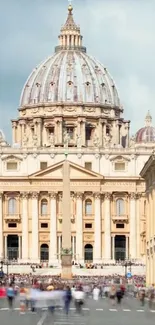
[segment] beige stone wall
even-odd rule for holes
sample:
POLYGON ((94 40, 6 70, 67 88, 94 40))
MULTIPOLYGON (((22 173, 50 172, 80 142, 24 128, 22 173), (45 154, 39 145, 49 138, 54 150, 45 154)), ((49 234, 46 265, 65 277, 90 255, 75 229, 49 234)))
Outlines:
MULTIPOLYGON (((119 189, 117 183, 111 187, 111 181, 106 181, 106 186, 105 188, 102 180, 97 178, 93 180, 90 175, 87 180, 80 179, 76 182, 71 180, 71 233, 74 243, 74 257, 84 261, 84 245, 91 244, 94 249, 94 254, 97 254, 97 245, 99 245, 100 257, 96 257, 96 261, 113 259, 115 254, 112 251, 116 235, 124 235, 128 244, 126 244, 126 258, 137 258, 141 259, 145 253, 145 222, 144 203, 146 200, 144 193, 138 193, 133 196, 129 189, 125 187, 124 181, 120 182, 119 189), (77 201, 80 197, 82 204, 82 250, 80 258, 77 255, 78 243, 76 243, 77 227, 79 220, 77 201), (135 226, 137 230, 135 241, 136 247, 132 257, 131 245, 132 247, 131 230, 131 198, 135 207, 134 218, 135 226), (117 214, 117 200, 122 199, 124 203, 123 213, 117 214), (91 203, 90 213, 86 209, 87 202, 91 203), (117 228, 118 223, 124 225, 124 228, 117 228), (102 191, 106 188, 109 191, 102 191), (91 224, 91 228, 86 227, 91 224)), ((60 258, 62 229, 62 180, 56 180, 52 181, 43 175, 43 179, 30 178, 18 180, 18 187, 19 191, 17 191, 17 180, 9 180, 3 181, 3 185, 1 197, 2 201, 2 208, 0 212, 2 220, 2 239, 0 247, 0 254, 2 258, 7 257, 6 242, 5 238, 10 234, 15 234, 19 236, 21 242, 20 259, 24 259, 23 254, 27 244, 27 260, 34 260, 34 255, 36 255, 35 261, 40 260, 40 248, 42 244, 47 244, 50 250, 54 249, 58 258, 60 258), (56 217, 56 228, 57 248, 52 248, 52 219, 56 217), (55 192, 56 216, 53 216, 51 209, 51 193, 55 192), (9 199, 13 197, 16 201, 16 207, 13 215, 9 211, 9 199), (43 201, 47 201, 47 211, 43 215, 41 205, 43 201), (9 228, 10 223, 16 223, 16 228, 9 228), (38 219, 35 230, 34 218, 38 219), (37 243, 33 243, 35 235, 37 243), (36 209, 34 209, 34 202, 36 202, 36 209), (47 228, 41 226, 46 223, 47 228), (25 209, 24 202, 26 202, 26 212, 25 209), (26 233, 25 227, 27 227, 27 235, 26 233), (59 184, 58 188, 55 184, 59 184)))

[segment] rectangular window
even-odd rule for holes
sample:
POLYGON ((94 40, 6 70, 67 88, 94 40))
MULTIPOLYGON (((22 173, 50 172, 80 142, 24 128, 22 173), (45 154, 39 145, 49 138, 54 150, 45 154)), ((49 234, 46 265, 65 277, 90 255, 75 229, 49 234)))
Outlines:
POLYGON ((85 226, 86 229, 91 229, 92 227, 92 223, 86 223, 85 226))
POLYGON ((52 134, 54 134, 54 127, 50 127, 49 130, 49 135, 52 134))
POLYGON ((125 163, 123 162, 116 162, 115 165, 115 170, 118 171, 124 171, 125 169, 125 163))
POLYGON ((16 170, 17 170, 17 162, 7 162, 7 170, 11 171, 16 170))
POLYGON ((85 162, 85 168, 89 170, 92 170, 92 163, 90 162, 85 162))
POLYGON ((116 223, 116 228, 123 229, 124 228, 124 224, 122 223, 118 223, 117 225, 116 223))
POLYGON ((48 228, 48 223, 41 223, 41 228, 48 228))
POLYGON ((40 162, 40 170, 43 170, 47 168, 47 162, 40 162))
POLYGON ((16 228, 17 226, 17 224, 15 223, 8 223, 8 227, 11 228, 16 228))
POLYGON ((86 141, 87 141, 91 140, 91 136, 92 130, 90 127, 87 127, 86 130, 86 141))

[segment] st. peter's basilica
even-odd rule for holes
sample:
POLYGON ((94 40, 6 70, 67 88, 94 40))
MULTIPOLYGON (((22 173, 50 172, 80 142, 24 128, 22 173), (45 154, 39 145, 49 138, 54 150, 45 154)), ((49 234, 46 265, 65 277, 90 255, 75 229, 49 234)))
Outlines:
POLYGON ((146 111, 145 125, 133 136, 129 137, 130 121, 123 119, 123 111, 115 83, 106 68, 94 58, 88 55, 84 45, 79 26, 73 21, 73 6, 69 5, 67 21, 61 29, 59 37, 59 44, 55 49, 55 53, 34 69, 26 81, 21 96, 17 119, 12 120, 12 132, 13 142, 12 147, 8 144, 2 131, 0 135, 0 251, 0 259, 17 259, 23 262, 30 262, 49 261, 50 265, 60 262, 62 243, 62 183, 63 179, 62 168, 66 153, 70 166, 71 236, 73 260, 78 262, 91 261, 98 263, 122 259, 145 260, 145 238, 146 216, 145 183, 139 174, 155 146, 155 129, 151 125, 152 119, 150 113, 146 111))

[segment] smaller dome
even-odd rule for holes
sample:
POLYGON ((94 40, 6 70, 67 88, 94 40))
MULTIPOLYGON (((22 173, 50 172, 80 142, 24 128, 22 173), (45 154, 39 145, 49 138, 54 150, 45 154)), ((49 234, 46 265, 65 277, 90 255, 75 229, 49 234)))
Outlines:
POLYGON ((142 128, 138 130, 138 132, 136 134, 136 143, 141 143, 145 142, 146 143, 155 142, 155 127, 151 126, 152 120, 152 118, 149 111, 148 112, 145 119, 145 127, 142 128))
POLYGON ((155 142, 155 128, 151 126, 147 126, 149 127, 144 127, 139 130, 136 134, 136 143, 149 142, 155 142))

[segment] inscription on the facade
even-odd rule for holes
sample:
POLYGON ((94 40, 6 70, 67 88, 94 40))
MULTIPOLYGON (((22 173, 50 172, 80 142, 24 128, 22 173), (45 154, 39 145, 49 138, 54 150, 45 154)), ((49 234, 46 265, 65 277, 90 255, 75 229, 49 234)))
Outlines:
POLYGON ((103 185, 105 186, 131 186, 129 187, 133 186, 134 188, 135 184, 136 183, 126 182, 108 182, 103 185))

